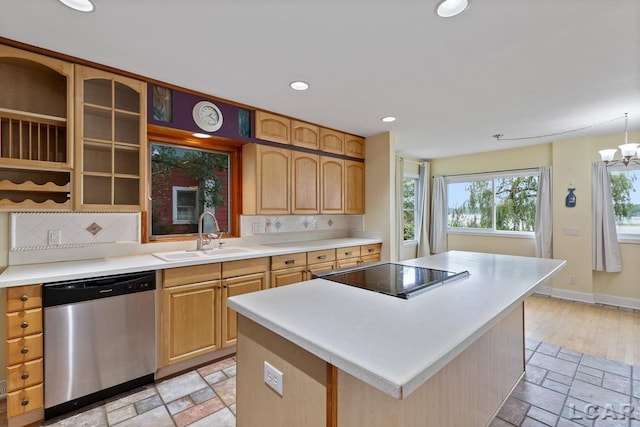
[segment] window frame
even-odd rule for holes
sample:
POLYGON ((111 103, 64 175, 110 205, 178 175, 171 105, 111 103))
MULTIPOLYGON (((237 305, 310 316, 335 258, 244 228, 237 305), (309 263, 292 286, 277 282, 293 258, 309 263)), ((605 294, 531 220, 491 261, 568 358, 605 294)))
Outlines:
MULTIPOLYGON (((640 244, 640 232, 631 234, 629 233, 621 233, 618 225, 619 224, 615 223, 616 229, 617 239, 618 243, 640 244)), ((613 165, 608 166, 609 176, 613 172, 622 172, 632 170, 637 170, 640 174, 640 164, 631 164, 625 166, 621 164, 613 165)), ((634 188, 640 192, 640 182, 639 180, 634 188)))
POLYGON ((195 137, 189 132, 152 125, 147 125, 147 145, 144 149, 147 160, 146 165, 147 169, 146 174, 147 179, 146 188, 146 204, 145 209, 142 213, 142 221, 141 239, 143 243, 175 241, 187 241, 197 239, 197 234, 151 236, 151 157, 149 152, 151 144, 155 142, 175 146, 179 148, 185 148, 206 150, 222 152, 229 155, 229 219, 232 227, 221 237, 240 237, 240 213, 242 209, 242 176, 241 155, 243 142, 213 136, 208 139, 200 139, 195 137))
POLYGON ((403 235, 403 245, 413 245, 417 244, 416 234, 415 229, 417 222, 417 201, 419 182, 419 175, 412 173, 404 173, 403 178, 403 183, 402 190, 403 194, 402 213, 403 235), (404 240, 404 226, 405 225, 404 216, 405 212, 409 210, 404 209, 404 183, 407 179, 411 179, 414 183, 414 207, 413 211, 414 225, 414 238, 410 240, 404 240))
POLYGON ((455 175, 445 176, 445 182, 447 186, 447 211, 449 208, 449 184, 454 183, 464 183, 482 181, 492 181, 492 228, 469 228, 457 227, 453 228, 448 225, 448 217, 447 220, 447 234, 458 234, 479 235, 501 237, 535 239, 535 231, 520 231, 496 230, 496 205, 495 180, 503 178, 510 178, 528 176, 537 176, 539 184, 540 172, 540 168, 532 168, 526 169, 502 171, 455 175))

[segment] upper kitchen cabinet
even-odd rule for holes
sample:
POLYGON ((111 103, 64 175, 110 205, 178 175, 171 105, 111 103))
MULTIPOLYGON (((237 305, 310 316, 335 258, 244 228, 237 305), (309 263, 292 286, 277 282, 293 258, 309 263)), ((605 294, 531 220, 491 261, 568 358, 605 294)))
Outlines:
POLYGON ((320 128, 320 148, 322 151, 337 154, 345 154, 344 139, 344 134, 339 132, 323 128, 320 128))
POLYGON ((291 196, 292 214, 301 214, 310 215, 319 213, 320 159, 318 155, 294 151, 292 153, 292 180, 291 184, 292 190, 291 196))
POLYGON ((321 184, 320 197, 321 207, 320 214, 341 214, 345 212, 344 208, 345 182, 345 175, 344 170, 345 164, 345 160, 322 156, 320 157, 321 177, 321 184))
POLYGON ((76 65, 75 70, 76 113, 75 128, 76 141, 75 148, 76 157, 74 193, 75 207, 79 210, 142 210, 144 205, 144 179, 146 144, 146 83, 137 80, 82 66, 76 65))
POLYGON ((290 144, 291 120, 288 118, 259 110, 255 110, 255 137, 263 140, 286 144, 290 144))
POLYGON ((73 115, 73 64, 0 44, 0 132, 0 165, 2 172, 0 183, 0 208, 37 209, 71 209, 69 201, 73 132, 68 124, 73 115))
POLYGON ((246 144, 243 148, 242 160, 243 164, 243 213, 249 215, 290 214, 290 191, 291 151, 286 149, 277 148, 269 146, 256 144, 246 144))
POLYGON ((298 146, 310 149, 319 150, 320 128, 315 125, 295 120, 291 120, 291 125, 292 129, 291 136, 291 141, 292 145, 298 146))
POLYGON ((346 160, 345 163, 345 213, 350 214, 365 214, 365 165, 363 162, 346 160))
POLYGON ((345 155, 352 157, 363 159, 365 158, 365 139, 354 135, 344 134, 345 155))

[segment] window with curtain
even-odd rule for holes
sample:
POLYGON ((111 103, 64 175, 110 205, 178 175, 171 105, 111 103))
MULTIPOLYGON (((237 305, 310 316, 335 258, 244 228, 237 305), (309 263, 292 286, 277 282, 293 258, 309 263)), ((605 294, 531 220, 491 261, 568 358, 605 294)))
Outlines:
POLYGON ((536 207, 536 199, 538 190, 539 176, 539 170, 528 170, 515 172, 499 172, 488 174, 482 174, 446 177, 447 187, 447 224, 448 232, 456 232, 517 233, 533 234, 535 229, 536 207))
POLYGON ((417 201, 418 191, 418 176, 405 174, 403 181, 403 218, 404 242, 415 242, 417 230, 416 230, 418 211, 417 213, 418 205, 417 201))
POLYGON ((619 240, 640 240, 640 165, 630 165, 626 167, 619 167, 611 168, 609 171, 615 218, 616 228, 619 240))

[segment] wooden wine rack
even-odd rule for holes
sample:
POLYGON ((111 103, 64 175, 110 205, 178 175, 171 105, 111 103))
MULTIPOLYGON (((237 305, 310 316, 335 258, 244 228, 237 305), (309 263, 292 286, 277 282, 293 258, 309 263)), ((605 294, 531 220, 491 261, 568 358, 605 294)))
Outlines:
POLYGON ((45 209, 62 210, 71 210, 70 196, 71 186, 70 179, 71 171, 55 171, 0 168, 0 210, 41 210, 45 209))

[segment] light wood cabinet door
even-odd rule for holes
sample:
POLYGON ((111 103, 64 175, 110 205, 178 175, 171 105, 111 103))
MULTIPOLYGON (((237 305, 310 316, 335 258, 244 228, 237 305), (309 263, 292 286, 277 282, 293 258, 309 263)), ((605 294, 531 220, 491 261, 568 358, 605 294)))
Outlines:
POLYGON ((345 161, 345 213, 350 214, 365 214, 365 163, 354 161, 345 161))
POLYGON ((344 213, 344 196, 345 192, 344 183, 344 160, 329 157, 321 156, 321 198, 320 214, 337 214, 344 213))
POLYGON ((320 150, 336 154, 345 154, 344 143, 344 134, 339 132, 323 128, 320 128, 320 150))
POLYGON ((135 211, 144 209, 145 195, 146 157, 146 83, 144 82, 83 66, 75 65, 75 149, 76 157, 74 188, 75 207, 79 210, 104 210, 135 211))
POLYGON ((292 154, 292 214, 319 214, 320 166, 319 155, 293 151, 292 154))
POLYGON ((290 150, 255 144, 246 144, 243 148, 243 214, 269 215, 274 214, 290 214, 290 194, 291 154, 290 150))
POLYGON ((221 281, 217 280, 196 284, 179 286, 163 289, 162 334, 163 367, 175 363, 219 349, 221 329, 220 321, 221 297, 221 281))
POLYGON ((271 272, 271 287, 276 287, 288 285, 301 282, 307 279, 306 272, 306 266, 300 266, 287 269, 279 270, 275 270, 271 272))
POLYGON ((255 115, 255 137, 259 139, 285 144, 290 144, 291 119, 274 114, 259 110, 256 110, 255 115))
POLYGON ((336 268, 335 262, 331 261, 329 262, 319 263, 317 264, 309 265, 307 269, 307 280, 313 279, 313 275, 316 274, 327 273, 332 271, 336 268))
POLYGON ((223 290, 222 295, 222 348, 237 344, 237 313, 233 310, 227 307, 227 298, 261 290, 266 288, 266 273, 257 273, 223 280, 222 285, 223 290))
POLYGON ((292 131, 291 134, 291 141, 292 145, 318 150, 319 149, 320 131, 319 126, 296 120, 291 120, 292 131))
POLYGON ((363 159, 365 158, 365 139, 354 135, 344 134, 345 142, 345 155, 352 157, 363 159))
POLYGON ((43 384, 41 383, 36 385, 15 391, 7 394, 7 414, 10 418, 16 416, 26 413, 35 409, 39 409, 43 407, 43 384))

